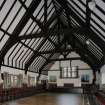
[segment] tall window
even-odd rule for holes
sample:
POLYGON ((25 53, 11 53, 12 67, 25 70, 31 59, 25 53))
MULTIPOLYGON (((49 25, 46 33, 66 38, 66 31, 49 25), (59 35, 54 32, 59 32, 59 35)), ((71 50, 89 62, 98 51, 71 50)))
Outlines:
POLYGON ((76 66, 74 67, 69 68, 71 67, 63 67, 61 71, 61 77, 64 78, 77 78, 78 76, 78 70, 76 66))

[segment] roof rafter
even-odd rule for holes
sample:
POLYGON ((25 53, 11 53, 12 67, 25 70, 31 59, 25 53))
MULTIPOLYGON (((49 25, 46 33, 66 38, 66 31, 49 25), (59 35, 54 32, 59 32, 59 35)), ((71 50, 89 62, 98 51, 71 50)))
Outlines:
MULTIPOLYGON (((47 36, 44 32, 40 32, 40 33, 31 34, 19 36, 19 40, 31 39, 36 38, 47 37, 47 36)), ((70 28, 72 29, 66 28, 62 29, 64 28, 60 29, 59 29, 59 31, 63 29, 64 33, 67 33, 68 31, 72 33, 74 33, 83 34, 83 33, 85 29, 84 27, 72 28, 74 27, 70 28)), ((50 34, 49 33, 51 32, 46 33, 49 34, 49 35, 50 36, 58 36, 58 34, 50 34)), ((53 33, 57 33, 58 31, 58 30, 54 30, 56 31, 53 31, 53 33)), ((52 30, 54 29, 50 29, 48 30, 52 30)))
POLYGON ((69 58, 62 58, 54 59, 50 59, 49 62, 57 61, 61 61, 72 60, 81 60, 81 57, 73 57, 69 58))
MULTIPOLYGON (((30 58, 26 64, 25 65, 26 72, 25 70, 26 74, 28 70, 28 68, 32 63, 37 56, 37 55, 39 55, 34 53, 30 58)), ((49 36, 48 33, 47 35, 41 43, 37 50, 38 52, 42 46, 47 40, 49 36)), ((51 34, 53 30, 49 30, 50 35, 51 34)), ((55 28, 57 26, 55 25, 53 28, 55 28)))
MULTIPOLYGON (((42 30, 44 30, 43 27, 44 29, 43 24, 42 22, 41 24, 41 21, 37 19, 33 16, 33 14, 29 17, 33 19, 42 30)), ((23 6, 26 10, 28 9, 22 0, 19 0, 23 6)))
POLYGON ((9 50, 17 41, 17 39, 20 33, 25 26, 28 21, 30 18, 30 17, 33 13, 41 1, 42 0, 35 1, 37 0, 33 1, 32 2, 27 10, 27 11, 24 15, 19 23, 18 23, 11 36, 7 41, 5 45, 1 50, 0 55, 0 68, 2 63, 2 62, 4 58, 4 57, 9 50))
MULTIPOLYGON (((34 68, 37 72, 39 69, 39 77, 43 70, 49 62, 51 63, 50 59, 54 60, 51 62, 54 62, 58 58, 60 54, 64 55, 64 58, 71 52, 74 51, 80 55, 82 60, 90 65, 94 70, 98 68, 99 69, 105 62, 105 35, 104 37, 105 29, 104 27, 105 23, 104 18, 105 12, 103 8, 102 9, 101 4, 102 2, 104 6, 104 1, 102 0, 101 3, 96 2, 96 6, 95 7, 97 11, 90 11, 88 3, 92 1, 90 0, 86 0, 85 2, 82 0, 49 0, 51 1, 45 0, 32 0, 29 2, 26 0, 15 0, 11 2, 10 3, 10 4, 12 4, 7 6, 8 10, 4 11, 5 6, 8 4, 8 1, 4 0, 3 0, 0 7, 0 12, 4 14, 4 16, 1 16, 0 25, 0 42, 1 46, 0 47, 0 67, 1 69, 1 64, 8 65, 10 65, 26 69, 26 73, 31 66, 34 72, 34 68), (8 59, 5 62, 4 58, 8 59), (97 68, 93 67, 95 65, 97 68), (15 13, 14 9, 16 9, 15 13), (11 16, 12 14, 13 12, 13 16, 11 16)), ((63 59, 59 59, 59 60, 63 60, 63 59)))
MULTIPOLYGON (((26 64, 25 67, 26 71, 24 72, 27 73, 28 69, 28 68, 37 56, 36 54, 33 54, 26 64)), ((45 25, 49 26, 56 18, 56 14, 54 13, 51 18, 45 25)), ((37 51, 40 50, 41 47, 46 41, 49 37, 48 33, 47 36, 45 39, 38 48, 37 51)), ((62 13, 62 9, 60 8, 59 10, 59 14, 62 13)), ((50 31, 49 30, 49 32, 50 32, 50 31)))
MULTIPOLYGON (((54 54, 55 53, 50 53, 52 54, 48 57, 46 62, 40 67, 39 72, 38 79, 39 81, 39 79, 44 67, 48 64, 51 58, 54 54)), ((55 47, 55 50, 60 49, 63 44, 64 44, 65 40, 68 36, 68 34, 65 34, 65 36, 63 40, 55 47)))
POLYGON ((61 49, 56 49, 58 50, 54 50, 44 51, 39 51, 38 53, 42 54, 46 54, 57 53, 68 52, 72 52, 78 49, 65 49, 67 50, 61 49))

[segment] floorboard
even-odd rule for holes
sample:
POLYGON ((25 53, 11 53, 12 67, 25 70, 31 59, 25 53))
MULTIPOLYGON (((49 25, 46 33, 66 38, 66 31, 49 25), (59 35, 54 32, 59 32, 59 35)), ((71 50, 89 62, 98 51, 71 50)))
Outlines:
POLYGON ((0 105, 85 105, 83 95, 79 94, 72 94, 68 93, 64 94, 65 93, 58 93, 60 94, 56 93, 46 93, 44 94, 40 94, 33 96, 25 98, 24 98, 17 100, 8 102, 2 103, 0 105))

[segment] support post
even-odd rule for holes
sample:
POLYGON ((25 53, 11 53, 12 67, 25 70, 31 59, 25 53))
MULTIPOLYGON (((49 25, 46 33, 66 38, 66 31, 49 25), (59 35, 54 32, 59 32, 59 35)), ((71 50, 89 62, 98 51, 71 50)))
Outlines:
POLYGON ((96 71, 93 70, 93 76, 92 85, 95 85, 96 81, 96 71))
POLYGON ((62 72, 61 61, 59 61, 59 65, 60 73, 60 78, 62 78, 62 72))

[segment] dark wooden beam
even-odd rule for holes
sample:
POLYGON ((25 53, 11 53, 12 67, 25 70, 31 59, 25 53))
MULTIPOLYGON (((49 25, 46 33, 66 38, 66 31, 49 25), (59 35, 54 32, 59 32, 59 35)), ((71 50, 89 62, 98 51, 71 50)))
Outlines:
POLYGON ((74 57, 70 58, 62 58, 54 59, 50 59, 49 62, 57 61, 61 61, 74 60, 81 60, 81 57, 74 57))
MULTIPOLYGON (((2 64, 2 66, 11 68, 16 69, 20 71, 20 70, 23 71, 26 69, 15 67, 11 66, 2 64)), ((32 71, 28 71, 33 73, 37 73, 39 72, 32 71)))
MULTIPOLYGON (((39 54, 37 53, 36 53, 32 54, 32 55, 26 63, 25 65, 26 73, 28 71, 28 67, 31 65, 34 60, 39 54)), ((49 36, 48 33, 47 35, 42 42, 41 42, 36 51, 38 52, 42 46, 47 40, 49 36)), ((54 30, 49 30, 50 35, 53 31, 54 30)), ((57 26, 52 27, 55 28, 57 26)))
POLYGON ((41 1, 42 0, 36 0, 32 1, 32 2, 27 10, 27 11, 23 16, 19 23, 17 25, 9 39, 8 39, 6 43, 3 47, 0 52, 0 67, 1 69, 1 65, 4 58, 6 54, 13 45, 19 41, 17 40, 20 33, 25 26, 28 21, 33 13, 34 13, 35 10, 41 1))
MULTIPOLYGON (((49 63, 51 58, 54 54, 55 53, 51 53, 51 54, 47 59, 47 61, 43 64, 39 70, 38 81, 39 79, 41 74, 45 66, 49 63)), ((55 48, 55 51, 60 48, 62 48, 60 47, 64 44, 66 36, 67 38, 68 36, 68 34, 65 34, 65 37, 62 41, 58 44, 57 45, 55 48)))
MULTIPOLYGON (((43 30, 43 24, 40 20, 36 19, 37 18, 33 16, 33 13, 30 17, 32 20, 36 22, 39 27, 43 30)), ((27 7, 22 0, 19 0, 19 1, 26 10, 29 9, 27 7)))
POLYGON ((36 34, 31 34, 19 36, 19 40, 24 40, 37 38, 45 37, 46 36, 42 34, 44 33, 34 33, 36 34))
POLYGON ((41 56, 42 57, 46 60, 48 59, 41 54, 44 54, 44 52, 38 52, 38 51, 33 49, 24 43, 22 41, 21 44, 29 49, 35 54, 37 54, 37 56, 41 56))
POLYGON ((63 9, 64 11, 65 9, 65 12, 68 24, 69 28, 71 28, 71 20, 70 15, 71 17, 71 11, 69 7, 68 8, 68 4, 67 0, 56 0, 61 6, 63 9))
MULTIPOLYGON (((92 70, 92 68, 78 68, 78 70, 92 70)), ((60 71, 60 69, 57 69, 53 70, 42 70, 45 71, 56 71, 54 72, 59 71, 60 71)))
MULTIPOLYGON (((47 22, 48 26, 56 19, 57 19, 58 16, 57 16, 55 12, 52 14, 52 15, 51 19, 47 22)), ((61 15, 63 11, 63 9, 61 7, 58 11, 58 14, 61 15)))
MULTIPOLYGON (((89 28, 87 33, 84 29, 84 35, 86 35, 86 37, 87 37, 93 41, 93 42, 97 44, 97 46, 99 46, 101 49, 104 55, 105 53, 105 44, 103 40, 102 41, 101 37, 98 36, 100 35, 98 35, 90 28, 89 28), (97 43, 97 42, 98 42, 99 43, 97 43)), ((86 22, 82 21, 82 19, 80 19, 72 10, 71 13, 72 11, 71 15, 77 22, 79 24, 83 27, 86 27, 86 22)), ((70 8, 71 7, 73 7, 69 4, 71 3, 68 3, 70 8)), ((84 4, 84 6, 85 6, 85 5, 84 4)), ((91 26, 92 26, 92 25, 91 24, 91 26)))
MULTIPOLYGON (((48 57, 46 62, 43 64, 39 70, 38 81, 40 77, 44 67, 49 63, 49 61, 54 54, 55 53, 51 53, 49 57, 48 57)), ((63 44, 64 42, 64 38, 61 43, 56 46, 55 50, 59 49, 63 44)))
MULTIPOLYGON (((52 0, 52 2, 54 6, 57 18, 58 23, 59 23, 63 26, 65 27, 65 25, 62 21, 60 17, 61 13, 59 15, 59 12, 57 8, 56 3, 54 0, 52 0)), ((61 9, 63 10, 62 7, 61 9)))
MULTIPOLYGON (((48 23, 47 22, 47 0, 44 0, 44 24, 48 23)), ((47 29, 47 26, 46 27, 47 29)))
MULTIPOLYGON (((18 38, 19 40, 25 40, 25 39, 42 38, 42 37, 47 37, 47 35, 44 32, 36 33, 35 34, 21 35, 21 36, 19 36, 19 38, 18 38)), ((73 27, 72 28, 62 28, 62 29, 59 29, 59 32, 63 30, 64 33, 68 33, 69 32, 69 33, 78 33, 78 34, 84 34, 85 32, 84 32, 85 31, 85 28, 84 27, 73 28, 73 27)), ((46 33, 49 34, 49 36, 58 36, 58 34, 50 34, 50 32, 46 33)), ((58 33, 58 30, 54 30, 54 29, 48 29, 53 31, 53 33, 58 33), (54 30, 54 31, 53 30, 54 30)), ((60 34, 59 34, 60 35, 60 34)))
POLYGON ((6 2, 6 0, 4 0, 0 6, 0 12, 1 10, 5 4, 6 2))
MULTIPOLYGON (((28 68, 37 56, 37 54, 33 54, 29 60, 27 61, 25 67, 27 73, 28 69, 28 68)), ((46 24, 47 27, 49 27, 52 22, 57 18, 56 13, 54 12, 51 18, 46 24)), ((49 36, 49 35, 48 33, 44 41, 42 42, 41 43, 37 50, 37 51, 40 50, 41 46, 45 43, 49 36)), ((62 9, 61 7, 58 11, 59 15, 60 14, 62 13, 62 9)), ((50 31, 47 33, 51 32, 53 31, 50 31)), ((55 26, 54 25, 54 27, 55 27, 55 26)), ((45 33, 45 35, 46 35, 46 34, 45 33)))
POLYGON ((57 53, 68 52, 72 52, 78 50, 76 49, 65 49, 67 50, 62 49, 58 49, 56 50, 44 51, 37 52, 40 54, 46 54, 57 53))
MULTIPOLYGON (((44 0, 44 30, 43 30, 46 36, 48 33, 48 31, 49 29, 47 25, 47 16, 48 18, 47 13, 47 2, 48 4, 47 0, 44 0)), ((55 46, 56 46, 56 42, 55 44, 48 36, 48 40, 55 46)))
MULTIPOLYGON (((65 12, 68 24, 69 30, 72 29, 71 22, 71 10, 69 6, 68 7, 68 3, 67 0, 56 0, 61 6, 63 9, 64 11, 65 9, 65 12)), ((73 34, 70 34, 70 40, 72 44, 73 47, 75 47, 75 39, 73 34)))
POLYGON ((88 5, 91 0, 86 0, 86 28, 89 28, 90 26, 91 13, 91 10, 89 9, 89 5, 88 5))

